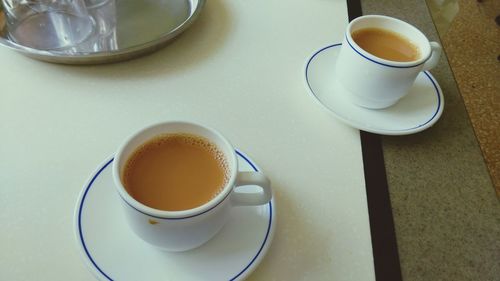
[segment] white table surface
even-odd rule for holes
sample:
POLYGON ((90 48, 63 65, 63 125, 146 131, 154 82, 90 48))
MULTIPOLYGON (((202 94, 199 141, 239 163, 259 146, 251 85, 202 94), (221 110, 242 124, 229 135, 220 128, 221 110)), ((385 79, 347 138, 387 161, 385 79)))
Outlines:
POLYGON ((82 67, 54 65, 32 60, 4 48, 0 49, 0 239, 0 280, 94 280, 82 262, 74 237, 73 216, 76 199, 87 178, 103 160, 112 154, 125 137, 145 126, 164 120, 179 119, 198 121, 218 129, 240 149, 249 155, 271 178, 276 198, 278 223, 273 244, 266 258, 249 280, 375 280, 359 132, 334 119, 313 101, 304 84, 304 66, 310 54, 324 46, 341 41, 348 20, 346 3, 342 0, 301 0, 279 1, 208 0, 199 20, 182 36, 164 49, 148 57, 112 65, 82 67))

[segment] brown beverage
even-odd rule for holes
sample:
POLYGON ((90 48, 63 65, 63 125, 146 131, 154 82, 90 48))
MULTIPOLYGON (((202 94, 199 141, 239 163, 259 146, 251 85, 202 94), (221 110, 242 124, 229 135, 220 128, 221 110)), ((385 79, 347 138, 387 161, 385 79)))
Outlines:
POLYGON ((130 156, 124 168, 122 181, 127 192, 135 199, 143 204, 156 209, 168 211, 177 211, 191 209, 203 205, 212 199, 221 191, 228 181, 228 164, 223 154, 215 145, 205 138, 187 134, 165 134, 157 137, 145 143, 130 156))
POLYGON ((403 62, 415 61, 419 58, 420 54, 418 47, 413 44, 410 40, 399 34, 391 31, 379 28, 365 28, 354 31, 351 35, 354 41, 363 49, 371 54, 380 58, 392 61, 403 62))

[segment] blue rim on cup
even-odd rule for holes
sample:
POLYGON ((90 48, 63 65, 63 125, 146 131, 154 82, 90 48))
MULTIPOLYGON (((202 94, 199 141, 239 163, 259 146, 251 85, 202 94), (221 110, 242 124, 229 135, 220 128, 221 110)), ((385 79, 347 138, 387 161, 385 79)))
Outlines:
MULTIPOLYGON (((128 156, 137 148, 137 142, 143 144, 145 140, 139 141, 138 138, 149 132, 155 131, 167 123, 159 123, 143 129, 131 136, 121 146, 118 150, 113 167, 113 178, 119 194, 124 202, 143 214, 160 219, 185 219, 194 217, 205 213, 211 210, 227 198, 231 190, 231 186, 235 184, 237 169, 230 169, 228 181, 224 189, 212 200, 202 205, 189 210, 173 211, 167 211, 155 209, 143 204, 137 200, 128 193, 123 185, 121 177, 123 164, 128 160, 128 156), (126 155, 122 154, 127 151, 126 155)), ((176 126, 192 126, 211 134, 221 142, 216 145, 226 147, 225 155, 229 168, 237 164, 236 156, 232 145, 217 131, 208 127, 189 122, 181 121, 172 121, 167 124, 172 124, 176 126)), ((153 133, 145 139, 150 139, 159 133, 153 133)))
MULTIPOLYGON (((384 22, 396 22, 400 24, 406 25, 413 33, 411 38, 419 37, 419 41, 428 41, 427 37, 419 30, 417 28, 410 24, 398 19, 386 16, 378 15, 366 15, 368 16, 359 17, 353 20, 349 25, 347 29, 345 34, 347 42, 352 49, 365 58, 373 62, 384 66, 400 68, 409 68, 418 66, 425 63, 432 55, 431 48, 429 44, 418 44, 420 55, 418 60, 407 62, 402 62, 387 60, 376 56, 366 51, 356 44, 352 37, 353 30, 358 22, 367 18, 371 18, 376 19, 382 21, 382 25, 384 25, 383 21, 384 22)), ((360 27, 356 29, 364 28, 365 27, 360 27)))

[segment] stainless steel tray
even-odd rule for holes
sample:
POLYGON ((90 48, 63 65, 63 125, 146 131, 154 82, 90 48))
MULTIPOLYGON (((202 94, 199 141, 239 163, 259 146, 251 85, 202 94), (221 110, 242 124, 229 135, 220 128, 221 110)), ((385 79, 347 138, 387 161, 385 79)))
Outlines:
POLYGON ((201 12, 206 0, 145 0, 141 1, 133 0, 86 0, 88 10, 92 20, 94 28, 92 33, 83 43, 62 49, 42 50, 26 46, 9 36, 4 9, 0 6, 0 44, 32 58, 52 63, 73 64, 95 64, 115 62, 131 59, 158 50, 184 31, 191 25, 201 12))

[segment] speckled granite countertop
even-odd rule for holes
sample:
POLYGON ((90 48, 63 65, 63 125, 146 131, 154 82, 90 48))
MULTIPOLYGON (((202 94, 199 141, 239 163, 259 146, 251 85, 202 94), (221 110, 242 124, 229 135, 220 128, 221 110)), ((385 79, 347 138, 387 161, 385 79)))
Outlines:
MULTIPOLYGON (((399 252, 403 277, 404 281, 419 280, 500 280, 500 204, 495 194, 495 190, 464 104, 452 72, 445 55, 437 67, 431 71, 440 84, 445 96, 445 109, 440 121, 433 127, 419 134, 399 137, 383 137, 383 147, 399 252)), ((398 1, 394 0, 361 0, 363 14, 383 14, 396 17, 409 22, 421 29, 431 40, 440 41, 425 1, 421 0, 398 1)))
POLYGON ((432 15, 443 45, 447 53, 448 60, 453 73, 483 154, 499 199, 500 197, 500 81, 499 77, 500 71, 500 1, 494 0, 481 1, 455 0, 427 0, 432 15))

